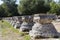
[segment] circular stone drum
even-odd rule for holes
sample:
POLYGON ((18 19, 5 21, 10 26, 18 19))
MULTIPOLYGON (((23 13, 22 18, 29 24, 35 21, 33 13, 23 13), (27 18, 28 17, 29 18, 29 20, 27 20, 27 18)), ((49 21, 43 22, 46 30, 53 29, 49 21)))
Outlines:
POLYGON ((23 23, 21 24, 20 31, 25 32, 27 32, 32 29, 33 23, 32 16, 24 16, 22 17, 23 23))
POLYGON ((44 38, 49 37, 57 37, 58 35, 58 33, 54 27, 55 26, 51 23, 52 21, 52 20, 47 18, 43 19, 42 20, 40 16, 37 16, 37 18, 33 20, 36 20, 34 26, 33 26, 31 31, 29 33, 30 36, 35 38, 36 37, 46 37, 44 38))
POLYGON ((14 26, 15 30, 17 28, 18 30, 21 26, 21 25, 19 21, 17 21, 14 26))

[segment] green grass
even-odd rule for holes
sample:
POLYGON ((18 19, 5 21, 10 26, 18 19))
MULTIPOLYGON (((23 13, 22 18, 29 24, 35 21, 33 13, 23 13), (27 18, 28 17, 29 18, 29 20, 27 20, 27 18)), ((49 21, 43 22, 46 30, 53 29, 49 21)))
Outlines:
POLYGON ((5 28, 3 29, 8 28, 14 32, 21 34, 26 34, 23 32, 19 32, 19 30, 18 29, 14 29, 14 28, 11 24, 6 21, 3 20, 1 21, 0 22, 2 24, 2 28, 3 28, 5 28), (3 22, 2 23, 2 21, 3 21, 3 22), (5 26, 6 27, 4 27, 4 26, 5 26))
POLYGON ((19 30, 18 29, 14 29, 14 27, 8 22, 4 20, 2 20, 1 19, 0 24, 2 27, 1 26, 2 30, 2 35, 5 36, 10 33, 8 32, 11 31, 20 35, 24 37, 24 40, 30 40, 30 36, 23 32, 19 32, 19 30))
POLYGON ((29 35, 25 35, 24 38, 26 40, 30 40, 31 39, 29 35))
POLYGON ((12 25, 6 21, 1 22, 3 21, 0 22, 4 25, 2 26, 7 26, 3 28, 8 28, 14 32, 18 33, 20 32, 16 29, 14 29, 12 25))

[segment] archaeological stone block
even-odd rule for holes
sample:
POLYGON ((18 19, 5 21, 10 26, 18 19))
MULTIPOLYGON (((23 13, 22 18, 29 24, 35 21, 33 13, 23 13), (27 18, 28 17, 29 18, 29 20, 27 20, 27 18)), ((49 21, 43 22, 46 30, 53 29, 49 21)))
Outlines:
POLYGON ((27 32, 32 29, 33 23, 33 22, 32 18, 33 20, 32 16, 24 16, 22 17, 23 23, 21 24, 20 31, 25 32, 27 32))
MULTIPOLYGON (((45 17, 47 16, 41 15, 36 15, 35 17, 34 15, 34 20, 36 20, 34 26, 33 26, 31 31, 29 33, 30 36, 35 38, 36 37, 42 37, 46 38, 50 37, 54 37, 58 36, 58 33, 54 27, 55 26, 51 23, 53 19, 49 18, 45 17), (43 17, 43 18, 42 19, 42 17, 43 17)), ((49 16, 48 15, 48 17, 49 17, 49 16)))
POLYGON ((15 30, 17 28, 18 30, 21 26, 21 25, 19 21, 17 21, 14 26, 15 30))

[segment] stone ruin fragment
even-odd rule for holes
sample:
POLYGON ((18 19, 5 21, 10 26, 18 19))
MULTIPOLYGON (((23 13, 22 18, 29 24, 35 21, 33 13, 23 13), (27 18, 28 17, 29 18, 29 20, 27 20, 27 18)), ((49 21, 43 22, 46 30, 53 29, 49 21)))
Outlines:
POLYGON ((34 38, 38 38, 42 37, 44 38, 48 38, 51 37, 49 38, 54 37, 58 37, 58 33, 54 27, 55 26, 51 23, 53 19, 51 18, 47 15, 41 15, 38 14, 34 15, 34 22, 35 22, 34 26, 33 26, 31 31, 29 33, 30 37, 34 38))
POLYGON ((16 28, 19 29, 21 25, 19 21, 17 21, 14 26, 15 30, 16 28))
POLYGON ((17 17, 12 17, 11 25, 14 27, 18 19, 17 17))
POLYGON ((13 24, 15 24, 14 27, 15 28, 19 29, 20 28, 22 23, 22 19, 21 16, 18 16, 16 20, 15 18, 16 22, 15 20, 16 23, 13 24))
POLYGON ((33 23, 33 17, 31 16, 22 16, 23 23, 21 24, 20 31, 24 32, 28 32, 32 29, 33 23))

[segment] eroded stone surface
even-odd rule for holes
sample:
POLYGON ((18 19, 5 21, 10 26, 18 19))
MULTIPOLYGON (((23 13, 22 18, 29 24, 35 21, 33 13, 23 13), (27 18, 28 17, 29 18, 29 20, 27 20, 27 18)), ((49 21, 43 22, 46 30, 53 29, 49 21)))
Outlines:
POLYGON ((27 32, 32 29, 33 24, 32 17, 30 16, 24 16, 23 18, 22 16, 23 23, 21 24, 20 31, 25 32, 27 32))
POLYGON ((32 30, 31 30, 29 35, 34 37, 38 36, 47 37, 52 37, 57 36, 58 33, 57 32, 53 25, 54 24, 44 24, 42 25, 37 23, 33 26, 32 30))
POLYGON ((20 22, 18 20, 15 24, 14 22, 15 25, 14 26, 15 30, 17 27, 19 29, 21 26, 20 22))
POLYGON ((31 31, 29 33, 30 36, 35 38, 36 37, 57 37, 58 35, 58 33, 54 27, 55 26, 51 23, 53 19, 51 19, 48 15, 48 17, 45 15, 41 16, 43 15, 36 16, 39 17, 33 20, 36 20, 34 26, 33 26, 31 31))

